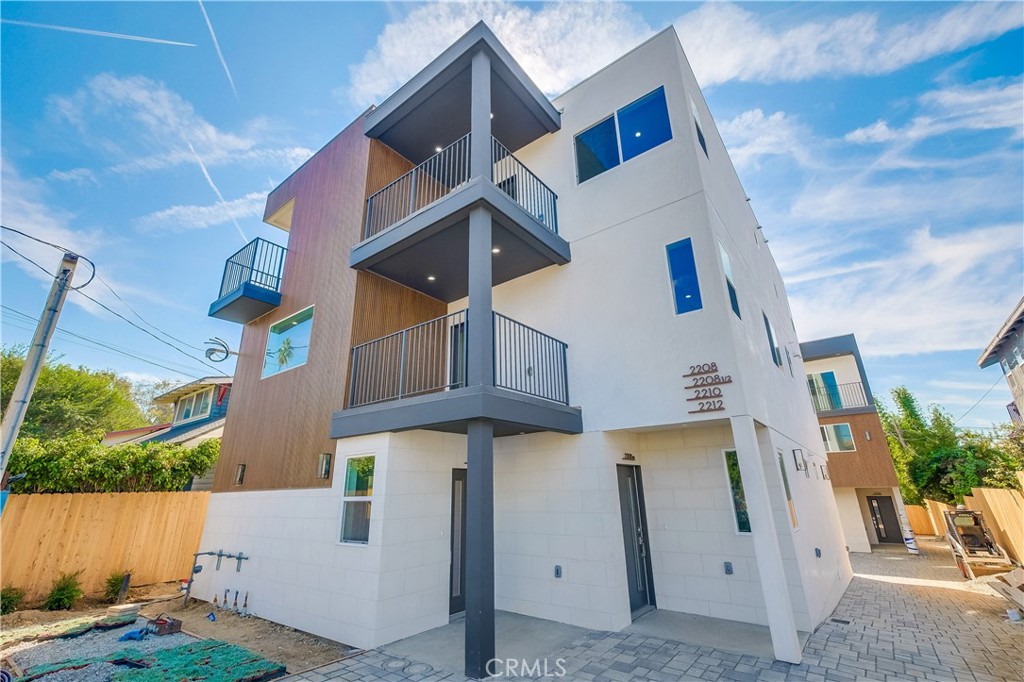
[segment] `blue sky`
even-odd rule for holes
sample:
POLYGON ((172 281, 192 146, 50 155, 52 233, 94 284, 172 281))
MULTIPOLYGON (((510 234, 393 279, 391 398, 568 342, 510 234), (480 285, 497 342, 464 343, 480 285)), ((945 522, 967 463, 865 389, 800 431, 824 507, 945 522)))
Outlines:
MULTIPOLYGON (((978 370, 975 358, 1022 295, 1024 231, 1024 12, 1020 3, 789 3, 489 4, 176 2, 100 3, 4 2, 0 9, 2 196, 3 223, 80 251, 96 262, 100 277, 86 290, 90 295, 143 326, 136 314, 169 335, 184 354, 145 335, 73 292, 60 323, 53 347, 71 363, 116 370, 143 381, 214 373, 197 361, 205 340, 217 335, 237 347, 240 326, 206 317, 227 257, 257 235, 284 244, 286 235, 260 222, 265 194, 371 103, 379 102, 478 19, 485 18, 541 88, 554 96, 671 23, 675 25, 784 276, 801 339, 856 333, 876 396, 901 383, 958 417, 995 387, 959 424, 978 427, 1005 421, 1009 393, 997 368, 978 370), (38 24, 118 34, 147 40, 43 28, 38 24)), ((26 342, 32 325, 15 310, 36 317, 46 296, 47 276, 3 249, 3 343, 26 342)), ((50 270, 58 263, 58 252, 6 232, 3 239, 50 270)))

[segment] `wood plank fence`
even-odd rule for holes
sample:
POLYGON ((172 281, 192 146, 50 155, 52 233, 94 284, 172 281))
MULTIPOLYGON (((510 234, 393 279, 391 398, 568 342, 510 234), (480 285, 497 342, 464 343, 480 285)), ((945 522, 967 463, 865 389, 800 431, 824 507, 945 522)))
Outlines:
POLYGON ((187 578, 200 543, 210 492, 153 492, 149 493, 94 493, 10 495, 0 520, 0 577, 3 584, 25 589, 28 600, 40 599, 47 594, 53 581, 60 573, 81 571, 80 580, 86 594, 101 593, 108 575, 116 571, 132 571, 132 585, 144 585, 187 578))
POLYGON ((932 536, 937 535, 936 531, 933 526, 932 521, 927 508, 920 505, 906 505, 909 522, 913 531, 916 536, 932 536))

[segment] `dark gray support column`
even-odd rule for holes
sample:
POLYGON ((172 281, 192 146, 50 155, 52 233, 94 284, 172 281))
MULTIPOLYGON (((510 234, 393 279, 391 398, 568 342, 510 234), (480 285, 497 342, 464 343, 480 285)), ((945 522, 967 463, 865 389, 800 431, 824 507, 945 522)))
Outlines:
POLYGON ((470 177, 483 176, 491 180, 491 71, 489 55, 485 52, 479 51, 472 57, 471 90, 471 122, 470 177))
POLYGON ((469 299, 467 341, 468 358, 467 363, 467 385, 493 385, 493 361, 492 278, 492 219, 488 208, 478 207, 471 211, 469 218, 469 252, 468 259, 469 299))
POLYGON ((466 564, 465 587, 466 602, 465 617, 465 676, 480 679, 488 676, 487 665, 495 657, 494 568, 494 524, 493 423, 475 419, 467 424, 467 441, 466 564))

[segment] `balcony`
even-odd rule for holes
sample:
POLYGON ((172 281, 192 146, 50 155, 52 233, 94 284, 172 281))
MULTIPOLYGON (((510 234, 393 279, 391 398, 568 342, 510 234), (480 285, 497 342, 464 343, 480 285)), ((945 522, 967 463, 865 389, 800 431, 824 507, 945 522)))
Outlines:
POLYGON ((286 249, 258 237, 230 257, 226 262, 218 299, 210 306, 209 316, 229 321, 245 324, 263 315, 277 307, 281 300, 281 282, 286 249))
POLYGON ((809 386, 813 406, 818 414, 849 409, 869 407, 869 400, 861 382, 852 382, 854 383, 839 384, 831 386, 809 386))
POLYGON ((470 134, 466 134, 372 195, 367 202, 362 242, 352 249, 350 266, 369 270, 449 303, 467 295, 468 214, 473 207, 486 203, 491 210, 496 258, 493 263, 494 285, 551 265, 569 262, 569 245, 558 236, 556 194, 496 139, 491 137, 491 162, 488 177, 470 177, 470 134))
POLYGON ((420 428, 464 433, 466 420, 485 418, 494 420, 497 436, 544 430, 579 433, 583 427, 579 409, 569 406, 566 343, 496 312, 492 314, 494 346, 491 352, 494 382, 489 386, 467 385, 467 310, 431 320, 353 348, 348 394, 348 408, 334 415, 332 438, 370 433, 420 428))

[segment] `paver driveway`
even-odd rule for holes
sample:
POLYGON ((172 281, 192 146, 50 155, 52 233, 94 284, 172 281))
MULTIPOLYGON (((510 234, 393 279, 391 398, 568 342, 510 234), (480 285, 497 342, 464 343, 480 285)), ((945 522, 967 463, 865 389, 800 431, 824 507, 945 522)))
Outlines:
MULTIPOLYGON (((557 672, 554 661, 564 659, 565 679, 612 681, 641 680, 900 680, 962 680, 983 682, 990 680, 1024 680, 1024 624, 1008 622, 1005 611, 1010 604, 981 586, 972 586, 962 580, 943 541, 923 539, 921 557, 910 557, 902 547, 884 548, 870 555, 852 554, 855 577, 833 616, 810 637, 799 666, 677 642, 626 634, 593 631, 549 656, 549 674, 557 672)), ((432 669, 429 665, 372 651, 289 679, 316 682, 331 680, 399 681, 404 680, 466 680, 460 673, 432 669)))

